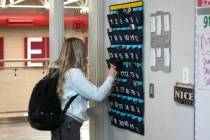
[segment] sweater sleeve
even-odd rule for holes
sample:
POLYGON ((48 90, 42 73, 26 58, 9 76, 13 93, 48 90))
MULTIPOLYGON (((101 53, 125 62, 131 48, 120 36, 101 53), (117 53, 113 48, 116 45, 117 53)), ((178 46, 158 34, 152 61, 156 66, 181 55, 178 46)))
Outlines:
POLYGON ((102 101, 108 94, 111 89, 114 78, 111 76, 107 76, 105 80, 101 86, 99 87, 98 87, 93 84, 87 79, 82 71, 78 69, 75 69, 72 74, 71 77, 71 82, 73 87, 72 88, 78 93, 82 96, 88 99, 96 101, 102 101))

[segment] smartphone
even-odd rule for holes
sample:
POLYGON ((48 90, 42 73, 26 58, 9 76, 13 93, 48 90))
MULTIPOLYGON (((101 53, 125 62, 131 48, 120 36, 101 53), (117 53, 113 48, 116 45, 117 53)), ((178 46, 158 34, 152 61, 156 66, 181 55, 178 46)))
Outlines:
POLYGON ((107 65, 109 69, 111 67, 111 63, 112 64, 116 66, 116 69, 118 72, 121 67, 122 63, 120 60, 114 59, 106 59, 107 65))

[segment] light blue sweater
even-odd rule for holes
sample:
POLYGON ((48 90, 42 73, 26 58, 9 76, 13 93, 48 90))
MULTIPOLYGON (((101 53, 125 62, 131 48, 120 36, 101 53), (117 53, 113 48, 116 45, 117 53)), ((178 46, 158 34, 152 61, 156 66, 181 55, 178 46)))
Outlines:
POLYGON ((67 115, 75 119, 80 122, 82 122, 86 120, 88 120, 87 109, 87 102, 88 100, 101 101, 107 96, 112 86, 114 79, 112 76, 107 76, 107 77, 103 84, 99 87, 97 87, 93 84, 86 78, 84 74, 80 69, 76 68, 70 68, 65 74, 65 82, 63 86, 63 98, 61 101, 61 106, 63 110, 65 106, 65 105, 70 98, 75 95, 78 94, 78 95, 72 103, 66 113, 66 115, 67 115))

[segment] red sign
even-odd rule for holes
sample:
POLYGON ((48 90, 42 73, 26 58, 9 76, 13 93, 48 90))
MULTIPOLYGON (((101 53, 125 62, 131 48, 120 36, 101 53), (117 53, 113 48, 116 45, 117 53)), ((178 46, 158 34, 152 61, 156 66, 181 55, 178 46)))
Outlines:
POLYGON ((210 5, 210 0, 197 0, 197 6, 200 7, 209 7, 210 5))
MULTIPOLYGON (((4 38, 0 37, 0 60, 3 60, 4 58, 4 54, 3 43, 3 39, 4 38)), ((3 62, 0 62, 0 66, 2 67, 4 65, 3 62)))
POLYGON ((43 61, 45 60, 41 61, 33 60, 34 59, 45 59, 49 58, 49 38, 47 37, 27 37, 29 38, 25 38, 25 59, 28 59, 33 61, 29 61, 25 62, 25 65, 28 66, 39 66, 48 65, 49 61, 43 61))

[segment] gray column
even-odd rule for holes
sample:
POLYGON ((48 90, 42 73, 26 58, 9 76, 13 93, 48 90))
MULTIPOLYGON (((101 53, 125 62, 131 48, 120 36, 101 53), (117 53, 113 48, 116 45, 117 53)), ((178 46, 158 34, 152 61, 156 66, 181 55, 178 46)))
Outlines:
MULTIPOLYGON (((92 82, 98 85, 99 85, 104 81, 105 73, 105 64, 105 59, 104 32, 104 0, 90 0, 89 3, 89 36, 88 34, 89 40, 89 50, 90 76, 89 76, 92 82)), ((104 140, 104 130, 104 108, 105 104, 103 103, 99 103, 95 104, 91 102, 90 106, 95 106, 96 108, 96 117, 90 119, 90 140, 104 140)))
POLYGON ((50 7, 49 10, 49 30, 50 48, 50 62, 54 61, 58 56, 60 52, 62 46, 64 33, 64 9, 63 0, 49 0, 50 7))

